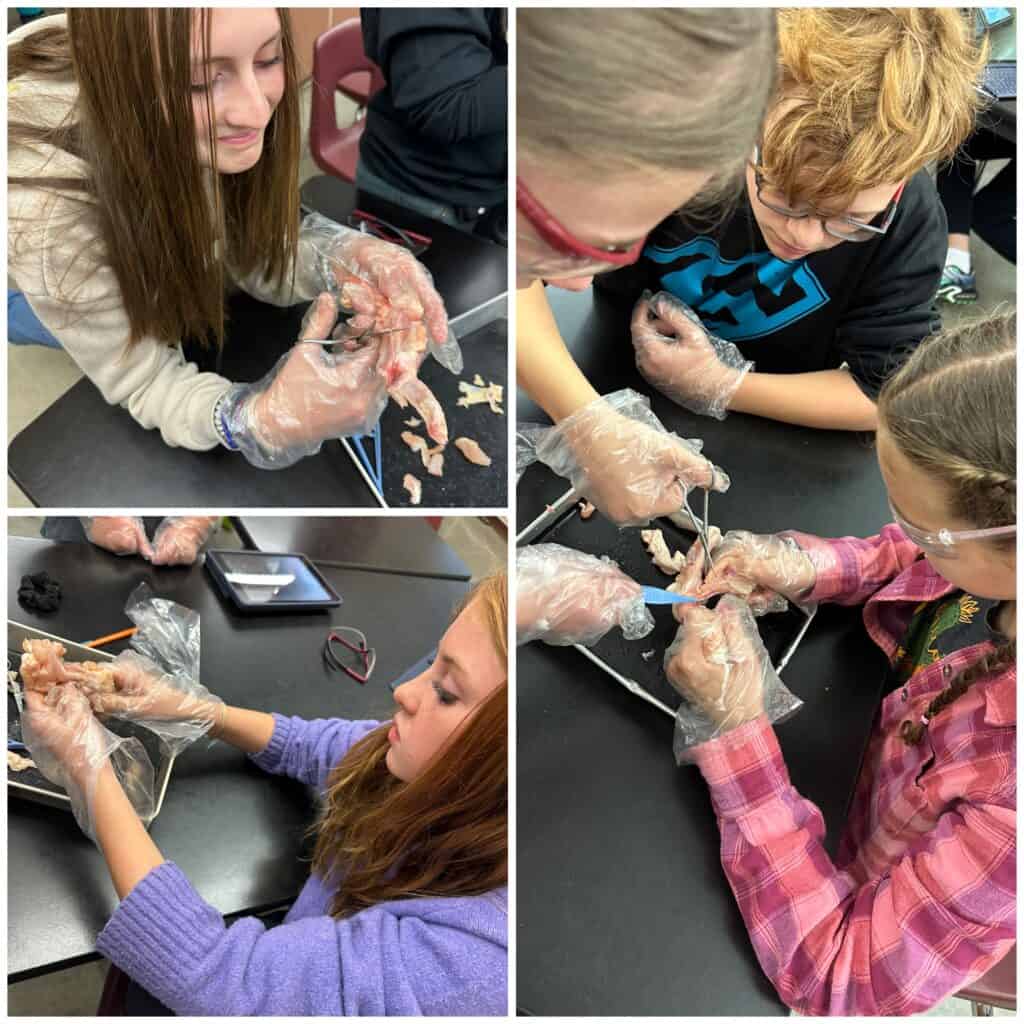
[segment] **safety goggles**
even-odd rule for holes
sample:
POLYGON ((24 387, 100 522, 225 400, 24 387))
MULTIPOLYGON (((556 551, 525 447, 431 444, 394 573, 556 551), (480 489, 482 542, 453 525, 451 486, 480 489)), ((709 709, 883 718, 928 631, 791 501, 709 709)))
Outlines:
POLYGON ((865 241, 885 235, 894 218, 899 200, 904 190, 905 183, 900 184, 884 211, 878 214, 870 224, 849 217, 824 214, 809 207, 802 210, 795 210, 782 204, 779 197, 774 194, 760 171, 761 159, 760 146, 755 146, 752 164, 758 201, 768 209, 788 219, 800 220, 812 217, 819 220, 824 231, 831 236, 846 241, 858 242, 865 241))
POLYGON ((934 533, 921 530, 906 521, 897 511, 890 500, 889 507, 894 520, 908 537, 912 541, 926 553, 938 558, 954 559, 958 557, 958 545, 966 541, 979 540, 988 540, 1016 535, 1016 524, 975 530, 950 531, 944 528, 934 533))
POLYGON ((517 231, 517 262, 522 273, 532 276, 549 278, 583 276, 604 272, 634 263, 639 259, 646 240, 646 236, 627 247, 595 247, 578 239, 561 224, 533 195, 522 180, 517 177, 517 209, 536 234, 528 235, 517 231))
POLYGON ((334 626, 328 634, 323 650, 324 660, 332 667, 345 673, 360 683, 365 684, 369 679, 375 666, 376 658, 375 649, 369 648, 364 634, 354 627, 334 626))
POLYGON ((362 232, 408 249, 417 258, 426 252, 432 244, 432 239, 428 236, 394 225, 375 215, 356 208, 349 216, 347 221, 348 225, 362 232))

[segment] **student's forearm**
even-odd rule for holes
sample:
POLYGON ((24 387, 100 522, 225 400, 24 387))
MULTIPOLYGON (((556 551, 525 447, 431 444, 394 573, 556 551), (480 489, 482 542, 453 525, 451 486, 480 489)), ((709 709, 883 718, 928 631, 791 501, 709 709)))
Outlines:
POLYGON ((108 761, 101 771, 96 783, 91 806, 94 835, 105 860, 119 899, 124 899, 151 870, 164 862, 164 858, 142 824, 108 761))
POLYGON ((770 374, 750 372, 746 375, 729 404, 729 409, 794 424, 823 429, 866 431, 875 430, 877 425, 877 409, 875 403, 867 397, 847 371, 837 369, 800 374, 770 374))
POLYGON ((217 705, 212 711, 214 725, 210 736, 236 747, 246 753, 253 754, 264 750, 271 740, 275 726, 273 716, 269 714, 229 705, 217 705))
POLYGON ((536 281, 527 288, 517 290, 517 321, 516 334, 518 384, 556 423, 599 397, 565 346, 547 300, 543 283, 536 281))

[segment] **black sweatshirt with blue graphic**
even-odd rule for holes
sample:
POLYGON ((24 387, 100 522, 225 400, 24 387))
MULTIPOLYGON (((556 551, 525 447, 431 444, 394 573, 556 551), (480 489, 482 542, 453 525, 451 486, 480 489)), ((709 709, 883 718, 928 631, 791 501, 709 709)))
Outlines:
POLYGON ((923 339, 941 326, 934 300, 947 248, 947 221, 930 177, 923 170, 908 182, 886 235, 867 242, 846 242, 790 263, 777 258, 769 251, 745 195, 730 218, 706 234, 689 228, 677 215, 666 220, 652 232, 639 263, 596 279, 596 286, 635 301, 644 289, 669 291, 694 309, 710 332, 735 343, 746 358, 754 361, 756 371, 771 373, 802 373, 836 368, 845 363, 862 390, 874 400, 883 383, 923 339))

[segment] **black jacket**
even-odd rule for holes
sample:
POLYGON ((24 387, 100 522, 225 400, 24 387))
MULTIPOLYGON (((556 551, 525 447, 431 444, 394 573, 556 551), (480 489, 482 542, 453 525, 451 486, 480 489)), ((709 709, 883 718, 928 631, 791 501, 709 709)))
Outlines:
POLYGON ((635 301, 644 288, 672 292, 693 308, 709 331, 735 343, 759 372, 796 373, 836 368, 845 362, 861 389, 875 399, 884 381, 924 338, 941 326, 934 300, 947 247, 946 218, 930 177, 923 170, 907 183, 888 233, 874 241, 842 244, 793 262, 778 260, 768 249, 746 197, 729 219, 706 235, 690 229, 675 215, 652 232, 639 263, 596 279, 598 285, 635 301))
POLYGON ((367 170, 405 191, 454 206, 492 206, 507 199, 507 46, 503 9, 426 7, 420 8, 361 8, 365 52, 381 69, 388 85, 370 100, 360 153, 367 170))

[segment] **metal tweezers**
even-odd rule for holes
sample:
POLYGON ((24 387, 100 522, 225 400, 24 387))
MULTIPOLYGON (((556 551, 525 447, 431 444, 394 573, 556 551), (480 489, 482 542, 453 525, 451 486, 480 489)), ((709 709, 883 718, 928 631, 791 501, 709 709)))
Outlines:
POLYGON ((705 561, 703 576, 707 574, 713 564, 709 540, 709 489, 704 489, 703 510, 703 519, 698 518, 691 509, 684 486, 682 510, 669 517, 674 524, 688 530, 692 527, 696 532, 704 551, 705 561))

